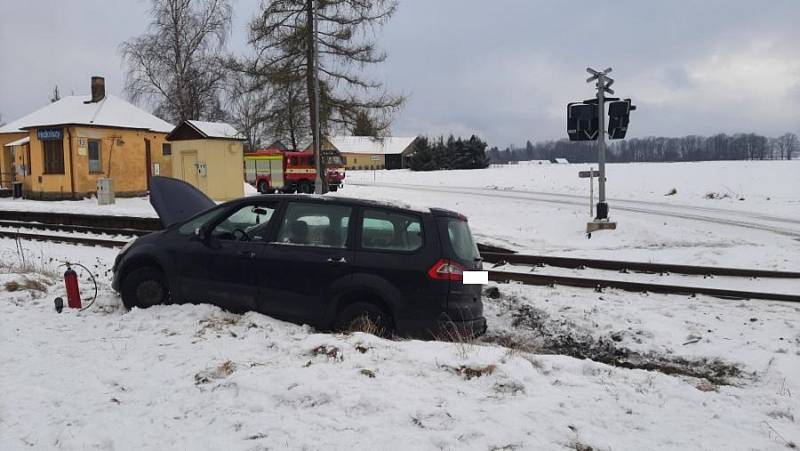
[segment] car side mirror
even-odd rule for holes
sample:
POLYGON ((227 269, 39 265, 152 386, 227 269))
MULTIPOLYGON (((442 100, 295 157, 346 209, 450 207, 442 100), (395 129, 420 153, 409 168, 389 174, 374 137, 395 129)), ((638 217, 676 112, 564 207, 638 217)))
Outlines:
POLYGON ((205 226, 201 226, 194 229, 193 234, 194 239, 198 240, 199 241, 204 242, 207 240, 208 236, 208 231, 206 227, 205 226))

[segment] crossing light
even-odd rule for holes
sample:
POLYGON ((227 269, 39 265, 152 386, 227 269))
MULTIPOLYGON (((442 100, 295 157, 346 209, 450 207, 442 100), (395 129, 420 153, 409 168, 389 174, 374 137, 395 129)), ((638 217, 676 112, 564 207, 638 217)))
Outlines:
POLYGON ((630 111, 635 110, 637 107, 631 104, 631 99, 624 99, 622 100, 609 102, 608 113, 609 117, 608 128, 609 139, 621 139, 625 138, 629 122, 630 111))
POLYGON ((582 102, 572 102, 567 105, 567 130, 570 141, 589 141, 597 139, 599 126, 598 109, 596 104, 589 104, 582 102))

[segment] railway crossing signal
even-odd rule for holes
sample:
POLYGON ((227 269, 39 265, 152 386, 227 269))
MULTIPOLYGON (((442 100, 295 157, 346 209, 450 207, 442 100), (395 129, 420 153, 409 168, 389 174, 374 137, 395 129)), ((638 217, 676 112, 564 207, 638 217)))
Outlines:
MULTIPOLYGON (((591 75, 585 82, 590 83, 594 82, 597 91, 596 98, 577 102, 572 102, 567 105, 567 130, 570 141, 597 141, 598 153, 599 172, 597 176, 599 184, 599 197, 596 209, 596 215, 587 225, 586 235, 591 238, 591 232, 598 230, 616 229, 616 223, 610 221, 608 217, 608 206, 606 202, 605 181, 606 145, 605 102, 609 101, 609 109, 608 130, 609 139, 620 139, 625 137, 629 121, 630 111, 635 110, 630 99, 622 99, 605 96, 616 94, 611 87, 615 81, 607 75, 613 71, 610 67, 602 71, 598 71, 591 68, 586 69, 591 75)), ((594 178, 594 173, 589 173, 590 180, 594 178)))
POLYGON ((629 121, 630 111, 635 110, 637 107, 631 104, 631 99, 622 99, 624 100, 613 101, 609 103, 608 114, 609 118, 608 131, 609 139, 621 139, 625 138, 629 121))

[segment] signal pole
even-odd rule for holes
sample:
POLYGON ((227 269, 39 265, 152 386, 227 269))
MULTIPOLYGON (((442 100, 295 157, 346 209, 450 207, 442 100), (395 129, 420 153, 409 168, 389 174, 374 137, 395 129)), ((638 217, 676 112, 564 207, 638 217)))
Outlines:
POLYGON ((605 186, 606 178, 605 165, 606 161, 605 122, 605 93, 613 95, 614 91, 610 87, 615 81, 606 75, 613 71, 610 67, 602 71, 597 71, 590 68, 586 69, 588 73, 593 75, 586 80, 587 84, 596 80, 598 117, 598 147, 599 181, 598 200, 595 219, 587 224, 587 234, 591 237, 591 232, 596 230, 611 229, 616 229, 616 223, 608 221, 608 205, 606 201, 606 193, 605 186))

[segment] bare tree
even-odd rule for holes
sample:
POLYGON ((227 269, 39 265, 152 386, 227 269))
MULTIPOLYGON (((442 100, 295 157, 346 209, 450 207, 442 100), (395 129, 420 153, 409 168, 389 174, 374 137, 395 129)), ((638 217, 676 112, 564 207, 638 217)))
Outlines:
POLYGON ((795 133, 787 133, 775 139, 775 146, 777 147, 780 159, 784 159, 791 160, 794 153, 800 151, 800 141, 795 133))
POLYGON ((152 0, 151 21, 147 33, 123 43, 119 49, 127 65, 126 90, 133 101, 145 100, 155 105, 157 114, 167 120, 177 123, 187 119, 214 120, 222 117, 220 96, 226 72, 220 58, 230 31, 232 10, 228 0, 152 0))
POLYGON ((316 115, 314 87, 315 60, 318 59, 320 90, 320 120, 323 130, 348 128, 354 126, 358 112, 368 111, 379 129, 386 129, 391 122, 391 117, 404 103, 404 97, 388 94, 380 82, 364 78, 357 70, 385 60, 387 54, 377 51, 372 38, 377 27, 385 23, 397 9, 396 0, 265 0, 259 14, 250 24, 250 42, 256 50, 257 57, 247 64, 248 70, 258 77, 277 80, 285 86, 304 86, 304 93, 294 97, 292 104, 301 103, 308 112, 306 124, 314 124, 316 115), (315 47, 319 49, 315 59, 315 47))
POLYGON ((227 101, 228 121, 246 138, 245 151, 251 151, 260 147, 268 131, 268 125, 267 118, 270 105, 272 92, 263 90, 254 85, 253 80, 243 73, 237 73, 231 76, 227 91, 227 101))
POLYGON ((61 99, 61 96, 59 90, 58 85, 55 85, 55 86, 52 93, 50 98, 50 102, 52 103, 56 102, 61 99))
POLYGON ((297 151, 302 145, 307 142, 312 133, 307 111, 307 97, 303 86, 292 82, 277 82, 274 86, 275 95, 273 97, 267 120, 270 125, 270 131, 274 137, 288 144, 289 149, 297 151))

